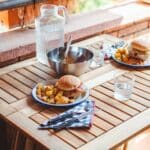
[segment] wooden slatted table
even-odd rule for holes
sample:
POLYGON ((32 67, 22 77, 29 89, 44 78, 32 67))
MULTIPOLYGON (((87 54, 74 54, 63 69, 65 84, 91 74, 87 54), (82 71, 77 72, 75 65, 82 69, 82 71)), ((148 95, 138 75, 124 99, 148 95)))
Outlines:
MULTIPOLYGON (((31 93, 32 88, 39 82, 45 80, 53 79, 57 77, 54 71, 48 67, 37 62, 37 61, 33 59, 7 67, 0 69, 0 115, 6 128, 7 125, 9 133, 2 133, 7 135, 7 149, 15 148, 18 149, 24 148, 28 150, 31 149, 37 149, 68 150, 77 149, 84 150, 91 149, 95 150, 111 148, 132 136, 150 125, 150 69, 137 70, 133 70, 136 77, 136 80, 132 96, 130 100, 123 102, 114 99, 113 94, 114 89, 113 82, 113 74, 122 75, 127 79, 129 69, 121 66, 110 61, 106 62, 104 66, 88 72, 80 76, 80 79, 91 89, 90 98, 95 101, 96 106, 96 110, 93 121, 93 126, 89 129, 68 129, 55 132, 52 130, 37 130, 38 124, 49 118, 53 117, 62 112, 66 109, 50 108, 45 108, 36 103, 32 100, 31 93)), ((81 46, 88 47, 92 49, 98 49, 100 41, 102 37, 96 37, 75 44, 81 46)), ((109 41, 106 36, 105 38, 109 41)))

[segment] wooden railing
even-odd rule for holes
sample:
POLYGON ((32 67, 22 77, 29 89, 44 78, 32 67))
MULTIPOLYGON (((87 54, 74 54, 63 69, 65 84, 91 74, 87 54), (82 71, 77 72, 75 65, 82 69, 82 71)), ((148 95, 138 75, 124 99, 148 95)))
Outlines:
POLYGON ((30 22, 34 20, 34 18, 38 16, 40 12, 39 13, 40 7, 41 5, 45 3, 55 4, 57 5, 61 5, 65 6, 68 10, 68 11, 72 10, 74 6, 75 0, 67 1, 69 0, 19 0, 21 1, 16 0, 12 1, 13 0, 0 0, 0 24, 6 26, 4 27, 9 29, 20 26, 20 20, 18 16, 18 8, 23 7, 25 10, 25 14, 24 18, 25 24, 30 22), (34 12, 32 15, 31 12, 34 12))

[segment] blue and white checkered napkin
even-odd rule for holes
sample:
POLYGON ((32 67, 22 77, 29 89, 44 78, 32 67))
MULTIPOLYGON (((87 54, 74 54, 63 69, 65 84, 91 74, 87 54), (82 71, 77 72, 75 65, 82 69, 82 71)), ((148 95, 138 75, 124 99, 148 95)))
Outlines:
POLYGON ((78 127, 84 128, 82 127, 90 128, 92 124, 92 117, 94 112, 94 108, 95 104, 94 101, 88 100, 85 101, 74 107, 60 114, 56 117, 49 120, 50 121, 54 119, 61 118, 65 115, 72 114, 72 116, 64 118, 65 119, 57 119, 59 120, 53 123, 48 124, 48 121, 47 121, 42 124, 45 124, 41 126, 41 128, 45 128, 58 129, 60 125, 61 126, 64 122, 70 121, 74 118, 80 118, 81 115, 86 113, 86 115, 82 118, 78 120, 73 121, 67 125, 66 125, 62 128, 80 128, 78 127))
POLYGON ((100 48, 102 52, 104 55, 104 59, 106 60, 110 59, 112 55, 116 50, 117 49, 121 47, 123 47, 128 44, 124 41, 122 40, 120 40, 116 43, 115 43, 112 45, 108 47, 104 48, 100 48))
MULTIPOLYGON (((80 120, 79 122, 75 122, 68 127, 74 128, 77 127, 91 127, 92 125, 92 117, 94 112, 94 108, 95 104, 94 101, 88 100, 80 104, 69 110, 67 111, 79 112, 83 110, 83 112, 85 108, 90 109, 88 110, 92 112, 85 117, 81 119, 80 120)), ((79 114, 75 114, 74 117, 78 117, 79 114)))

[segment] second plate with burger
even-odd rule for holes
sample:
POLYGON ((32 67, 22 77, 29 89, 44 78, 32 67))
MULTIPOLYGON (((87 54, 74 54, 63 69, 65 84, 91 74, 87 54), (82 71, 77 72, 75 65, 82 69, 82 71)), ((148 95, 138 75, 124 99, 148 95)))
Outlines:
POLYGON ((118 48, 114 53, 112 56, 113 60, 120 64, 130 67, 135 68, 137 68, 150 67, 150 43, 144 40, 140 39, 136 40, 135 40, 131 43, 130 47, 126 48, 118 48))
POLYGON ((60 79, 56 80, 52 80, 45 82, 39 83, 33 88, 32 92, 32 96, 35 101, 45 106, 50 106, 63 107, 67 107, 76 105, 84 101, 88 98, 89 94, 89 90, 80 80, 80 79, 75 76, 71 75, 64 75, 66 76, 62 76, 60 79))

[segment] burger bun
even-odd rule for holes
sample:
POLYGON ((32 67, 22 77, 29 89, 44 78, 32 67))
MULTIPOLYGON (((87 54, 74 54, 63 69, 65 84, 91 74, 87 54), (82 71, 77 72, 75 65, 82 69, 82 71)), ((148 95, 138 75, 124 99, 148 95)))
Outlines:
POLYGON ((81 83, 82 83, 79 78, 75 77, 77 76, 69 75, 65 75, 61 77, 56 83, 56 87, 60 89, 60 90, 67 91, 72 91, 78 88, 79 86, 80 88, 81 83))
POLYGON ((133 58, 138 58, 144 61, 144 60, 148 59, 148 58, 150 55, 150 43, 142 39, 137 39, 139 40, 134 40, 131 44, 132 50, 130 52, 130 56, 135 57, 133 58))

